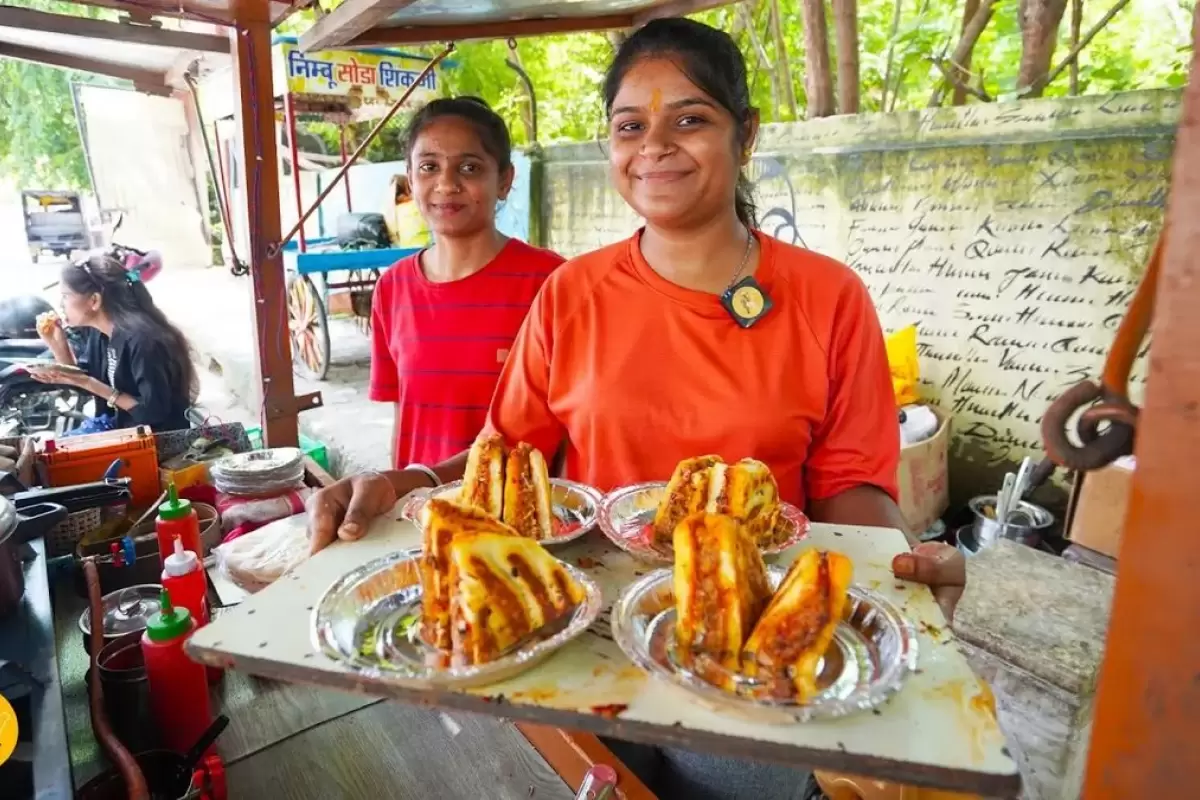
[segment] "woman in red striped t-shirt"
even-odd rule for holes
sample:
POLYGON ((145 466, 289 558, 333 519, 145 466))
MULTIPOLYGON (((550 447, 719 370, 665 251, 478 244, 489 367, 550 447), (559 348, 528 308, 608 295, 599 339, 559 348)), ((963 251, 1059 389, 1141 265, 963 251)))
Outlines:
POLYGON ((435 245, 396 263, 377 282, 373 300, 370 399, 395 404, 392 462, 397 469, 412 464, 436 464, 467 448, 483 427, 491 397, 510 346, 542 282, 564 259, 556 254, 505 236, 495 228, 496 209, 512 189, 514 176, 510 138, 503 120, 479 98, 464 97, 433 100, 411 119, 405 137, 409 178, 413 199, 434 236, 435 245))

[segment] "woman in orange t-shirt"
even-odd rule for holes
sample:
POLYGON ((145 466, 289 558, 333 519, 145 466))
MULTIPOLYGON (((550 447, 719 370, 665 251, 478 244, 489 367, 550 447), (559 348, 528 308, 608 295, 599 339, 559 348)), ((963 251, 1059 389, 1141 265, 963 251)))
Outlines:
MULTIPOLYGON (((803 508, 814 521, 904 528, 897 506, 898 425, 882 333, 866 288, 851 269, 819 254, 783 243, 754 230, 754 210, 741 169, 749 160, 758 125, 757 112, 750 106, 743 58, 730 36, 687 19, 662 19, 642 27, 623 44, 606 77, 604 92, 610 127, 610 177, 625 200, 647 223, 634 237, 569 261, 554 272, 539 292, 503 369, 488 417, 488 426, 511 442, 528 441, 549 457, 566 444, 565 475, 606 491, 624 484, 667 478, 682 458, 715 452, 730 461, 751 456, 770 465, 785 499, 803 508)), ((310 505, 313 547, 362 535, 366 520, 390 510, 398 498, 419 487, 463 477, 465 452, 443 463, 350 477, 316 494, 310 505)), ((949 612, 960 594, 966 568, 954 547, 925 544, 895 560, 897 576, 929 583, 949 612)))

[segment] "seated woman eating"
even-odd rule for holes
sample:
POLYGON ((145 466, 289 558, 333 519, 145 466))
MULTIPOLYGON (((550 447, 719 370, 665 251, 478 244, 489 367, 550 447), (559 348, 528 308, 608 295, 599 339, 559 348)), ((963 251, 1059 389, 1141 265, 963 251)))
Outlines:
POLYGON ((78 366, 81 372, 31 369, 30 373, 38 381, 76 386, 93 394, 105 402, 104 411, 81 427, 80 433, 146 425, 156 432, 189 428, 186 413, 198 393, 198 381, 187 340, 155 304, 141 278, 111 257, 100 255, 65 266, 61 275, 63 319, 39 320, 38 331, 59 364, 78 366), (73 351, 61 323, 86 330, 86 336, 78 352, 73 351))
POLYGON ((435 237, 435 245, 398 262, 382 275, 375 288, 372 313, 371 400, 396 404, 391 463, 396 467, 439 463, 469 446, 485 422, 489 404, 506 357, 531 303, 548 275, 563 261, 561 256, 505 236, 496 229, 496 207, 509 195, 514 179, 510 139, 505 122, 480 99, 463 97, 433 100, 412 117, 404 136, 408 165, 407 183, 418 210, 435 237))

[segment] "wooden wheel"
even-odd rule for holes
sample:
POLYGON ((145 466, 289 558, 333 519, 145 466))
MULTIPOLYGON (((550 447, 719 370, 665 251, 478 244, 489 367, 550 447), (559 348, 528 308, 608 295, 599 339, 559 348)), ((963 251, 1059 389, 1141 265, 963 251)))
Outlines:
POLYGON ((329 368, 331 346, 327 315, 323 301, 309 277, 305 275, 293 274, 288 279, 287 301, 290 336, 294 370, 298 375, 320 381, 325 379, 329 368))

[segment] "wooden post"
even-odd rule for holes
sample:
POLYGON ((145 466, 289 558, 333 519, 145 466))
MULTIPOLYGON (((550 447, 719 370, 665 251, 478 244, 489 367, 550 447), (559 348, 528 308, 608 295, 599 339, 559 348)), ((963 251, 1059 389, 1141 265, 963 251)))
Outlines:
MULTIPOLYGON (((344 167, 348 159, 347 137, 345 124, 340 125, 340 146, 341 162, 344 167)), ((346 208, 348 213, 353 212, 352 203, 352 196, 349 175, 344 181, 346 196, 346 208)))
MULTIPOLYGON (((1168 232, 1157 297, 1145 400, 1139 422, 1134 471, 1122 539, 1113 608, 1099 684, 1084 792, 1086 800, 1184 797, 1195 782, 1195 761, 1200 749, 1200 642, 1194 626, 1200 604, 1200 538, 1195 535, 1196 456, 1200 451, 1200 357, 1195 345, 1200 339, 1200 317, 1193 309, 1200 296, 1200 219, 1195 212, 1200 203, 1200 52, 1194 52, 1177 135, 1167 218, 1168 232)), ((1200 32, 1200 8, 1194 18, 1193 38, 1200 32)))
POLYGON ((297 399, 294 394, 286 297, 285 272, 281 253, 270 258, 270 249, 281 240, 279 177, 271 55, 271 26, 267 0, 236 0, 234 7, 236 22, 230 33, 239 101, 237 115, 244 163, 249 250, 248 260, 252 284, 257 356, 256 369, 261 402, 260 417, 266 446, 298 446, 297 399))

